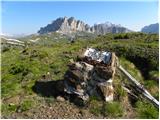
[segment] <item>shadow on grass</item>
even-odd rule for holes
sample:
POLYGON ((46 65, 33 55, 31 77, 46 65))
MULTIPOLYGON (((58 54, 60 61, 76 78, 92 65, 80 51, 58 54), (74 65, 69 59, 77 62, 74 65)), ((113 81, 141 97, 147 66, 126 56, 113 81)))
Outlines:
POLYGON ((32 89, 35 93, 39 94, 44 97, 52 97, 50 96, 55 97, 60 96, 64 96, 65 92, 64 94, 64 86, 63 82, 65 81, 61 80, 58 80, 56 81, 36 81, 34 87, 33 85, 32 89))
POLYGON ((65 100, 68 100, 78 106, 81 107, 85 105, 83 101, 84 100, 82 100, 75 95, 73 94, 68 94, 65 92, 64 91, 64 80, 58 80, 54 81, 54 80, 52 81, 36 81, 34 86, 32 88, 33 91, 38 94, 44 97, 52 97, 56 98, 58 96, 64 97, 65 100))

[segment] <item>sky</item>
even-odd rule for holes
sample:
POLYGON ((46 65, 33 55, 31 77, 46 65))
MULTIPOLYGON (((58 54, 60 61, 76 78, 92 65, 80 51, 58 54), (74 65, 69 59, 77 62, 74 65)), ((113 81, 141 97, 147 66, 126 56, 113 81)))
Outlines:
POLYGON ((45 26, 53 21, 59 17, 65 17, 63 16, 71 17, 75 17, 75 19, 81 20, 90 25, 94 25, 96 23, 103 23, 108 21, 115 24, 120 24, 123 26, 135 31, 139 31, 140 29, 146 25, 159 22, 158 21, 158 1, 154 0, 148 1, 149 0, 139 2, 139 1, 100 1, 102 2, 94 1, 90 2, 82 1, 84 2, 76 1, 78 2, 70 1, 40 1, 42 0, 36 1, 12 1, 8 0, 4 1, 4 0, 1 3, 1 11, 2 29, 1 33, 10 35, 17 34, 32 34, 37 32, 40 28, 45 26))

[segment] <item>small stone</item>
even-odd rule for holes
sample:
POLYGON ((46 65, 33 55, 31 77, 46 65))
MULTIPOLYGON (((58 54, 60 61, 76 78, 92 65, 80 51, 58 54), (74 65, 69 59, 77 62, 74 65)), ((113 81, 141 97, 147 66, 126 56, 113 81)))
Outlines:
POLYGON ((17 113, 21 113, 22 111, 19 107, 17 110, 17 113))
POLYGON ((10 103, 9 106, 14 106, 15 104, 14 103, 10 103))
POLYGON ((61 96, 59 96, 55 99, 60 102, 64 102, 66 100, 61 96))

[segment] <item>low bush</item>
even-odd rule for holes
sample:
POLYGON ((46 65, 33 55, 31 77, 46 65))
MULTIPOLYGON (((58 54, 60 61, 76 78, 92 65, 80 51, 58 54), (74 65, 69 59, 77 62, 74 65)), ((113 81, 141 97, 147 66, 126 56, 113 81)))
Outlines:
POLYGON ((157 80, 158 82, 159 76, 159 71, 150 71, 149 74, 149 78, 155 80, 157 80))
POLYGON ((137 118, 139 118, 143 119, 141 118, 146 119, 158 119, 159 115, 158 109, 157 109, 151 104, 146 102, 138 101, 136 104, 136 105, 137 118))
POLYGON ((33 101, 29 100, 24 100, 20 106, 19 110, 20 109, 22 111, 26 111, 30 109, 32 106, 33 108, 33 101))
POLYGON ((2 104, 1 107, 2 111, 1 111, 4 116, 4 114, 7 115, 11 113, 16 112, 17 108, 17 105, 11 104, 2 104))
POLYGON ((30 71, 28 67, 23 64, 18 63, 13 65, 12 65, 9 71, 9 73, 15 75, 19 73, 22 73, 23 76, 27 75, 29 72, 30 71))
POLYGON ((109 103, 105 103, 103 106, 103 111, 102 112, 104 116, 115 117, 113 118, 117 117, 121 117, 123 114, 123 107, 122 107, 120 102, 113 102, 109 103))
POLYGON ((97 116, 101 115, 101 112, 102 108, 100 102, 98 102, 98 101, 93 99, 93 100, 90 101, 90 112, 97 116))
POLYGON ((129 39, 129 38, 128 34, 118 34, 114 36, 114 39, 129 39))
POLYGON ((126 91, 122 88, 122 84, 118 83, 120 84, 115 85, 115 93, 117 97, 118 100, 122 100, 124 96, 125 97, 127 95, 126 91))

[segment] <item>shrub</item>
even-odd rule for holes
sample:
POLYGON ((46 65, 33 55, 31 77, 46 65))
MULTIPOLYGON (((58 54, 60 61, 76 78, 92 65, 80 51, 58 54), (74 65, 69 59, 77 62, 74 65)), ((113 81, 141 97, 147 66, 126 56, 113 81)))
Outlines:
POLYGON ((149 78, 154 80, 158 80, 159 78, 159 71, 150 71, 149 74, 149 78))
POLYGON ((11 104, 2 104, 1 106, 1 110, 2 114, 7 114, 15 112, 17 109, 17 105, 11 104))
POLYGON ((30 109, 32 106, 33 108, 33 101, 28 100, 24 100, 26 101, 22 101, 24 102, 21 104, 19 109, 22 111, 26 111, 30 109))
POLYGON ((39 58, 42 59, 49 56, 48 53, 43 51, 44 52, 40 51, 42 52, 39 52, 39 58))
POLYGON ((90 103, 90 112, 97 116, 101 114, 101 110, 102 110, 101 106, 97 100, 91 100, 90 103))
POLYGON ((141 82, 142 84, 144 79, 140 71, 133 63, 126 59, 122 57, 120 59, 120 64, 133 76, 140 82, 141 82))
POLYGON ((90 95, 90 99, 89 97, 90 101, 94 100, 101 101, 101 98, 97 96, 93 96, 95 95, 91 96, 90 95))
POLYGON ((127 95, 126 91, 122 88, 122 84, 119 83, 119 84, 115 86, 115 91, 118 98, 118 100, 123 100, 121 99, 127 95))
POLYGON ((158 86, 158 85, 156 81, 152 80, 146 80, 144 85, 145 85, 146 88, 150 89, 154 87, 155 86, 159 87, 158 86))
POLYGON ((129 38, 128 34, 116 34, 114 37, 114 39, 129 39, 129 38))
POLYGON ((103 107, 103 111, 102 112, 104 116, 115 117, 121 117, 123 114, 123 109, 120 103, 118 102, 114 102, 110 103, 105 103, 103 107))
POLYGON ((22 73, 23 77, 24 76, 28 74, 30 70, 29 71, 28 67, 23 64, 14 64, 13 66, 12 64, 11 70, 10 68, 9 73, 15 75, 19 73, 22 73))
POLYGON ((151 104, 145 102, 139 101, 136 103, 136 108, 137 116, 138 118, 149 119, 154 119, 152 118, 157 119, 158 119, 158 115, 159 115, 158 109, 157 109, 151 104))

